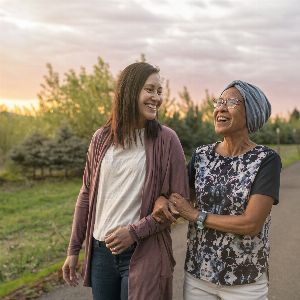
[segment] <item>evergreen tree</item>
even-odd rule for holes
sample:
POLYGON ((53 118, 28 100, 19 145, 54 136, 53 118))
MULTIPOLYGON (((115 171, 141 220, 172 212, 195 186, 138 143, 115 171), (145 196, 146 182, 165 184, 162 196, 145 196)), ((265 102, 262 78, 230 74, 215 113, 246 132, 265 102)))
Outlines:
POLYGON ((35 179, 36 173, 39 168, 41 171, 41 176, 44 177, 44 168, 48 165, 47 158, 47 153, 45 145, 48 139, 37 132, 35 132, 12 150, 10 156, 12 160, 23 167, 25 172, 32 169, 32 174, 35 179))
POLYGON ((68 172, 71 170, 83 170, 87 148, 87 143, 83 140, 73 134, 69 127, 64 126, 59 129, 55 138, 47 144, 48 154, 48 164, 51 170, 64 170, 66 176, 68 176, 68 172))
POLYGON ((291 122, 295 121, 299 121, 300 119, 300 114, 299 110, 296 109, 298 108, 294 108, 294 109, 290 115, 289 121, 291 122))

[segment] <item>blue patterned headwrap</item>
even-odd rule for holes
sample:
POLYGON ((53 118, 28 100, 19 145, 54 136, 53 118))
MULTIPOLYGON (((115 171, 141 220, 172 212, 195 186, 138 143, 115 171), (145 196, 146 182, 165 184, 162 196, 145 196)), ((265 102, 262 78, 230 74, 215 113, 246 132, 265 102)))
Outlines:
POLYGON ((249 133, 255 132, 261 128, 267 121, 271 114, 271 106, 267 98, 263 92, 257 87, 253 85, 240 80, 235 80, 226 87, 223 92, 231 87, 235 87, 241 94, 245 102, 246 115, 247 121, 247 125, 249 133))

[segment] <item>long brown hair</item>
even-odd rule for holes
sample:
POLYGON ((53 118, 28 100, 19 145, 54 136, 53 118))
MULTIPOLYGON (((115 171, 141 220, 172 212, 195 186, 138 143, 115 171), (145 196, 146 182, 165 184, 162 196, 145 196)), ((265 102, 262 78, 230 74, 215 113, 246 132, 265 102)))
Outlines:
MULTIPOLYGON (((111 118, 106 125, 110 128, 110 137, 113 144, 123 146, 127 145, 131 146, 133 142, 136 143, 137 139, 136 124, 138 124, 139 118, 139 114, 138 101, 140 93, 146 81, 151 74, 155 73, 159 73, 159 69, 145 62, 137 62, 139 63, 134 63, 126 67, 121 73, 118 80, 113 101, 111 118)), ((156 138, 161 127, 157 120, 147 120, 145 126, 145 135, 149 138, 156 138)))

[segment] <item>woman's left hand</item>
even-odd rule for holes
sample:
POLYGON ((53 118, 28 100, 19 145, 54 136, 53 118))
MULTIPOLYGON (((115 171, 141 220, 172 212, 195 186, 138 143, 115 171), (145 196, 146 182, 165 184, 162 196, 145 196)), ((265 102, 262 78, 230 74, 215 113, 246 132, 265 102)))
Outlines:
POLYGON ((119 254, 123 252, 131 246, 134 242, 133 238, 131 236, 127 227, 120 227, 105 237, 105 241, 107 248, 109 248, 113 255, 115 255, 119 254))
POLYGON ((180 195, 176 193, 172 193, 169 199, 169 200, 175 207, 175 208, 179 213, 182 217, 189 221, 194 222, 196 221, 199 213, 198 210, 193 207, 192 207, 191 203, 184 198, 180 195))

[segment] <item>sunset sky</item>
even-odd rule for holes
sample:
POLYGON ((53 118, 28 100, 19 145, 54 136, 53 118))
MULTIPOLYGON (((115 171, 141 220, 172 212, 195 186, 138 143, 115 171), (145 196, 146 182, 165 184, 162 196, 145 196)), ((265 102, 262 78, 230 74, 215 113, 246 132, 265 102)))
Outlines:
POLYGON ((167 0, 52 0, 0 0, 0 104, 19 104, 34 103, 41 84, 46 73, 46 63, 50 62, 56 71, 62 74, 71 68, 78 70, 81 65, 90 70, 99 55, 109 64, 114 75, 126 66, 138 59, 141 53, 145 54, 148 62, 160 67, 162 76, 169 79, 174 96, 186 85, 194 100, 202 100, 205 88, 217 96, 227 84, 235 79, 241 79, 259 86, 265 92, 273 106, 273 114, 284 114, 296 107, 300 108, 299 100, 300 80, 300 6, 298 0, 250 0, 187 0, 183 1, 167 0))

